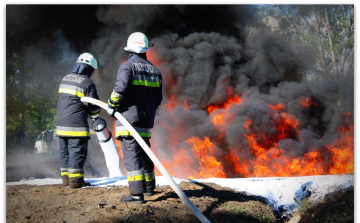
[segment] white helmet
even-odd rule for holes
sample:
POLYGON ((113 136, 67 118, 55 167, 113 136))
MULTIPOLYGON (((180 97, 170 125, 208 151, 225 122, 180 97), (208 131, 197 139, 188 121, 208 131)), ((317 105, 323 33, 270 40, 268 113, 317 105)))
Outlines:
POLYGON ((149 44, 148 42, 148 38, 143 33, 139 32, 135 32, 130 35, 127 41, 127 45, 124 49, 127 51, 137 53, 144 53, 148 51, 149 44))
POLYGON ((97 61, 92 54, 88 53, 84 53, 80 55, 77 60, 76 63, 83 63, 87 64, 91 66, 95 69, 99 69, 97 67, 97 61))

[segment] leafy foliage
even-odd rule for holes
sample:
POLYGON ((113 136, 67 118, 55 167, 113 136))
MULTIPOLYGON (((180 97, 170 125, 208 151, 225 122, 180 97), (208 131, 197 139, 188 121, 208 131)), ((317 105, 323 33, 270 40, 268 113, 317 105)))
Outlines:
POLYGON ((7 153, 17 153, 20 149, 19 140, 15 135, 15 128, 20 126, 24 127, 26 135, 26 146, 27 152, 33 152, 34 144, 37 137, 41 131, 55 128, 56 124, 56 120, 58 89, 61 78, 65 73, 64 66, 62 60, 62 51, 59 45, 59 37, 55 31, 51 31, 45 35, 42 33, 30 33, 34 36, 28 38, 28 35, 18 35, 7 39, 6 46, 7 46, 6 57, 6 106, 6 149, 7 153), (29 38, 36 38, 37 35, 39 41, 29 40, 29 38))
POLYGON ((271 29, 278 34, 288 43, 294 43, 298 44, 299 50, 298 54, 309 68, 308 74, 318 79, 324 78, 330 76, 339 77, 354 74, 354 5, 266 5, 260 9, 260 13, 263 17, 263 23, 261 27, 271 29))

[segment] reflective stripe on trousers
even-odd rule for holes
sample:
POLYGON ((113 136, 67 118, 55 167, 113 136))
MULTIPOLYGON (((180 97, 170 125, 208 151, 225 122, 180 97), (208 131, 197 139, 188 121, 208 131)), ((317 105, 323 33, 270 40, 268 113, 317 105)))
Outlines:
POLYGON ((82 177, 84 176, 84 170, 82 169, 70 169, 69 167, 68 172, 69 178, 82 177))
POLYGON ((61 176, 68 176, 68 168, 60 168, 61 174, 61 176))
POLYGON ((140 170, 132 171, 128 171, 127 173, 128 177, 128 181, 140 181, 145 180, 145 177, 144 170, 142 167, 140 170))
POLYGON ((60 153, 60 168, 62 176, 67 175, 71 178, 78 177, 84 177, 84 170, 83 168, 86 160, 87 154, 88 138, 75 138, 59 137, 60 153))
POLYGON ((153 181, 151 180, 155 179, 155 175, 154 171, 153 171, 149 173, 145 173, 145 180, 148 182, 153 181))
MULTIPOLYGON (((123 160, 124 166, 128 173, 128 177, 129 189, 131 194, 141 194, 147 192, 153 191, 155 188, 155 182, 154 165, 152 161, 133 137, 120 137, 121 146, 123 154, 123 160)), ((148 145, 150 147, 149 139, 144 138, 144 140, 148 145)))
POLYGON ((132 171, 128 171, 127 173, 128 177, 128 181, 136 181, 143 180, 150 181, 154 179, 155 178, 155 174, 153 170, 151 173, 144 173, 144 169, 140 169, 142 170, 132 171))

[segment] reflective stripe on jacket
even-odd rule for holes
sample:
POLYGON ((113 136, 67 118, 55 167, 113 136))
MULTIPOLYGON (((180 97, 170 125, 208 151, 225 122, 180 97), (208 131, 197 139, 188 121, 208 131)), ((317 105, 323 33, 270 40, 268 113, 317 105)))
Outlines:
MULTIPOLYGON (((145 55, 132 54, 134 55, 130 55, 129 60, 123 63, 119 68, 116 81, 110 99, 110 103, 118 104, 117 110, 132 124, 142 137, 151 138, 151 129, 153 128, 156 111, 160 104, 163 98, 162 93, 162 76, 158 69, 147 60, 145 55)), ((132 136, 126 129, 119 127, 123 125, 118 121, 116 121, 116 131, 115 136, 118 138, 122 136, 132 136)))
POLYGON ((67 137, 90 137, 90 133, 87 119, 90 115, 90 117, 97 117, 100 112, 100 107, 90 104, 86 106, 80 101, 80 98, 85 96, 94 98, 99 99, 96 88, 93 82, 88 75, 80 74, 70 73, 63 78, 60 84, 59 90, 59 94, 57 112, 57 125, 56 132, 58 136, 67 137))
POLYGON ((71 127, 57 126, 57 127, 56 131, 57 135, 62 136, 82 137, 86 137, 86 136, 90 137, 89 127, 71 127))

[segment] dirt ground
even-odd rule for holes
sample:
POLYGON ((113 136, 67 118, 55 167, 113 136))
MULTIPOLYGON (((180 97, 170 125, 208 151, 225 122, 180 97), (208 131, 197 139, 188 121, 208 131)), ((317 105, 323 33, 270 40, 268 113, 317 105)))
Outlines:
MULTIPOLYGON (((127 204, 121 203, 122 196, 129 195, 128 187, 124 186, 108 187, 89 187, 74 189, 60 185, 48 185, 42 186, 24 185, 10 186, 6 187, 6 222, 60 222, 64 223, 81 222, 93 223, 124 222, 162 222, 166 223, 185 222, 200 222, 175 193, 170 186, 157 186, 155 195, 151 197, 145 197, 146 204, 127 204)), ((207 183, 202 184, 198 183, 182 182, 179 186, 200 211, 212 222, 236 223, 261 222, 288 222, 292 216, 281 217, 270 208, 262 197, 248 195, 244 192, 240 192, 213 184, 207 183)), ((299 213, 301 220, 295 222, 324 222, 328 223, 347 222, 354 222, 354 189, 332 194, 326 197, 322 203, 317 204, 309 203, 309 208, 299 213)), ((31 177, 38 178, 60 178, 58 155, 39 154, 35 155, 7 157, 6 182, 17 181, 31 177)), ((107 176, 106 164, 98 150, 93 149, 85 167, 85 178, 107 176)))

